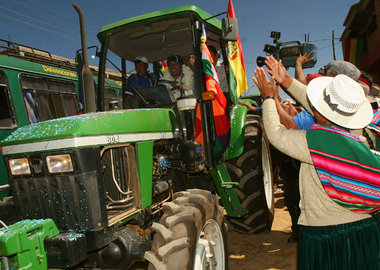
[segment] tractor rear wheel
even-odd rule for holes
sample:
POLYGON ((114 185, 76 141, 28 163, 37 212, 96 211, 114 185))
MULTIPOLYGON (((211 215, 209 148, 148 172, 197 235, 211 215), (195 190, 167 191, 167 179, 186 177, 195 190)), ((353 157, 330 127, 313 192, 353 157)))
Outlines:
POLYGON ((248 210, 247 214, 240 218, 230 218, 230 222, 236 231, 249 234, 270 231, 273 222, 274 214, 273 177, 269 143, 265 135, 260 117, 248 114, 245 126, 244 149, 243 154, 236 158, 226 161, 226 166, 230 174, 232 181, 237 182, 238 186, 235 188, 243 207, 248 210))
POLYGON ((159 222, 153 223, 152 227, 155 232, 152 244, 152 249, 144 254, 149 263, 149 269, 161 270, 188 269, 209 269, 222 270, 227 269, 226 227, 223 216, 223 208, 219 206, 217 197, 204 190, 193 189, 182 192, 174 193, 174 200, 163 205, 164 212, 162 217, 159 222))

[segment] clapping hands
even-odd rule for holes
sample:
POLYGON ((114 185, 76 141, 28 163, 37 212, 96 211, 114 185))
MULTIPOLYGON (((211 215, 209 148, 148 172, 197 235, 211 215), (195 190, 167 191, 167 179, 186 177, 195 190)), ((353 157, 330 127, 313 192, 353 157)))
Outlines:
POLYGON ((265 72, 263 68, 261 68, 257 67, 254 72, 255 72, 255 77, 252 77, 253 80, 260 92, 263 97, 274 97, 277 92, 278 94, 278 86, 274 84, 274 79, 273 75, 269 81, 267 75, 265 72))

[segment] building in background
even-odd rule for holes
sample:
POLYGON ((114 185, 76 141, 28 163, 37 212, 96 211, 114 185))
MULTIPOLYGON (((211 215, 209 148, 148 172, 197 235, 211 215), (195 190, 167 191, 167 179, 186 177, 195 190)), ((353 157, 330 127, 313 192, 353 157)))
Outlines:
POLYGON ((374 83, 380 84, 380 1, 376 0, 361 0, 356 4, 352 5, 344 22, 345 29, 340 39, 342 43, 344 59, 356 65, 361 70, 368 72, 373 78, 374 83))

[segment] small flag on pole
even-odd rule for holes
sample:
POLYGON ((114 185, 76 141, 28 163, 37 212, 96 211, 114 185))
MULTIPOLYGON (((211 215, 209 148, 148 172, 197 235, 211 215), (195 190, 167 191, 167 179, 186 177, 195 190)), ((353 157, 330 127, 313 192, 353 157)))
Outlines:
MULTIPOLYGON (((216 136, 216 139, 214 147, 214 154, 222 154, 228 146, 229 142, 230 129, 230 125, 229 120, 225 112, 227 103, 226 99, 220 87, 218 74, 216 70, 215 66, 212 60, 211 55, 206 44, 206 32, 204 24, 202 27, 201 47, 202 57, 203 71, 205 78, 207 91, 213 91, 215 94, 215 98, 212 102, 216 136)), ((203 136, 201 123, 201 119, 200 106, 198 106, 196 115, 195 140, 201 142, 203 147, 203 136)))
MULTIPOLYGON (((245 68, 243 52, 240 39, 240 35, 238 35, 238 40, 235 42, 228 41, 228 48, 229 74, 229 80, 230 98, 234 104, 239 104, 238 100, 241 94, 245 92, 248 88, 246 76, 246 70, 245 68)), ((228 8, 227 12, 229 17, 236 19, 234 8, 231 0, 229 0, 228 8)))

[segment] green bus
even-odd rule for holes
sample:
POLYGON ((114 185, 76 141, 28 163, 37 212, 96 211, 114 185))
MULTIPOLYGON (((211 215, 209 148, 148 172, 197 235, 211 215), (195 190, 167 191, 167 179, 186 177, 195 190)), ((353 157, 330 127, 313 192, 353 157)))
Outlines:
MULTIPOLYGON (((23 126, 47 120, 81 114, 82 110, 81 94, 79 90, 80 86, 78 75, 75 69, 75 62, 72 60, 54 56, 46 52, 22 45, 16 47, 12 46, 1 46, 0 55, 0 140, 4 139, 16 129, 23 126)), ((121 106, 121 82, 117 80, 117 73, 113 77, 110 70, 110 76, 106 80, 106 86, 107 90, 105 95, 107 107, 110 104, 121 106)), ((4 197, 9 195, 9 189, 7 172, 0 150, 0 200, 4 197)), ((94 83, 97 84, 97 77, 94 75, 94 83)))

